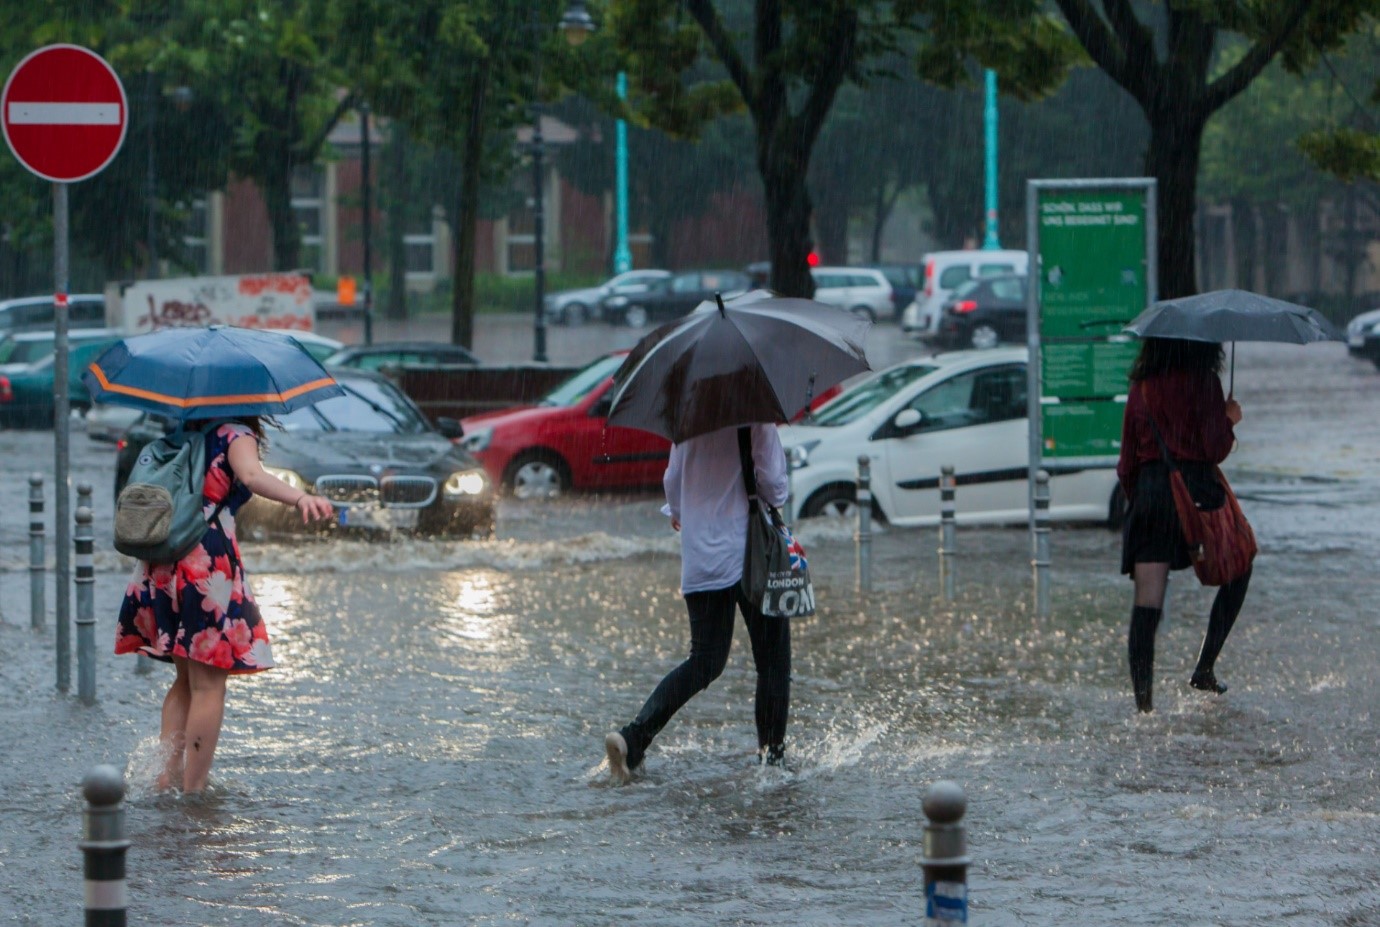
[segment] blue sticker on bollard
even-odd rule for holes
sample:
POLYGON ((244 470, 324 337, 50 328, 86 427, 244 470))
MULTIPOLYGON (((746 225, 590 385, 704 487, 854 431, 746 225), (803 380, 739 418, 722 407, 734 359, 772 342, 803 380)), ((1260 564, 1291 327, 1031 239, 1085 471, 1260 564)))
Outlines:
POLYGON ((948 925, 967 923, 967 883, 939 881, 926 885, 926 908, 925 921, 926 927, 948 927, 948 925))

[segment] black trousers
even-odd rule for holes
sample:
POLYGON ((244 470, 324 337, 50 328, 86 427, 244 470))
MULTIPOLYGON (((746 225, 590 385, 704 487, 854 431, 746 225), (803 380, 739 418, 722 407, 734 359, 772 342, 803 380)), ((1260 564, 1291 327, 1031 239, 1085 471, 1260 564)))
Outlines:
POLYGON ((741 610, 749 633, 757 675, 755 715, 759 749, 783 745, 788 713, 791 657, 789 619, 766 617, 745 599, 736 583, 725 589, 690 593, 684 596, 690 621, 691 639, 689 656, 660 682, 633 722, 621 730, 628 747, 629 768, 640 766, 647 747, 680 708, 722 674, 728 658, 733 636, 735 608, 741 610))

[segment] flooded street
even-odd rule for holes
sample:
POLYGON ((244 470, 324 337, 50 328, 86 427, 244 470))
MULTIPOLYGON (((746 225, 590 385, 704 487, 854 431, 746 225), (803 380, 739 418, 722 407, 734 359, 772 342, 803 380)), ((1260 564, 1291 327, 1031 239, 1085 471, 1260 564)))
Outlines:
MULTIPOLYGON (((1124 650, 1131 584, 1118 574, 1119 536, 1099 526, 1055 529, 1053 617, 1033 616, 1025 529, 960 529, 957 602, 940 599, 934 530, 876 529, 871 595, 855 592, 852 525, 823 522, 802 526, 821 610, 794 625, 794 677, 786 770, 755 765, 751 657, 740 625, 725 675, 675 717, 649 753, 644 774, 622 789, 606 785, 602 736, 626 722, 687 646, 676 541, 653 493, 500 505, 496 539, 487 542, 275 543, 246 547, 246 565, 274 642, 279 669, 232 683, 210 792, 192 801, 152 792, 159 707, 171 672, 134 673, 134 659, 110 654, 114 617, 130 565, 111 550, 113 450, 73 429, 73 481, 95 485, 99 704, 89 707, 54 691, 52 616, 41 634, 28 628, 27 473, 46 470, 51 557, 52 433, 0 431, 0 778, 0 924, 52 927, 81 919, 80 777, 97 762, 127 770, 130 923, 180 925, 705 925, 914 925, 922 921, 921 801, 930 782, 951 778, 967 789, 972 923, 987 925, 1372 925, 1380 922, 1380 703, 1376 552, 1380 547, 1380 371, 1333 345, 1237 347, 1235 392, 1246 413, 1227 470, 1262 543, 1251 594, 1217 667, 1231 692, 1214 698, 1187 688, 1212 596, 1187 573, 1176 574, 1158 644, 1155 714, 1135 715, 1124 650)), ((869 348, 876 368, 915 351, 887 326, 869 348)), ((567 362, 553 333, 553 362, 567 362)))

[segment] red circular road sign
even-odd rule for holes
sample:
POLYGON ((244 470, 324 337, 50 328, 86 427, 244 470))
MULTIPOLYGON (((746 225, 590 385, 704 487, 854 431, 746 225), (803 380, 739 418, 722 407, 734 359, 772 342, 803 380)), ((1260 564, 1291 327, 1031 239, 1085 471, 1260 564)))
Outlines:
POLYGON ((123 86, 111 66, 97 54, 80 46, 61 44, 43 47, 26 56, 12 71, 0 96, 0 116, 6 141, 12 152, 27 169, 48 181, 71 182, 87 179, 106 167, 121 147, 127 128, 128 108, 123 86))

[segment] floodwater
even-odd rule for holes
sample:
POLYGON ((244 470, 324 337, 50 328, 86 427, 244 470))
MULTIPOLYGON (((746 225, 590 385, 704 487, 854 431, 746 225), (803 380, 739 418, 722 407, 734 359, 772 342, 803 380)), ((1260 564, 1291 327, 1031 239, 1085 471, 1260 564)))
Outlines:
MULTIPOLYGON (((1057 528, 1053 535, 1053 617, 1032 615, 1028 537, 1023 529, 960 530, 957 601, 940 599, 933 531, 879 528, 872 540, 874 592, 856 593, 851 525, 810 523, 800 530, 815 572, 820 614, 797 623, 788 768, 755 765, 750 655, 740 627, 726 674, 671 721, 630 786, 607 786, 602 736, 627 721, 687 646, 675 541, 650 494, 503 506, 493 542, 257 545, 246 556, 281 668, 233 683, 211 791, 195 800, 151 792, 158 711, 168 672, 141 675, 107 651, 127 565, 108 551, 98 556, 99 705, 53 691, 52 630, 29 631, 25 474, 51 461, 51 435, 0 432, 7 473, 0 481, 0 923, 50 927, 81 918, 80 776, 96 762, 127 770, 131 924, 186 925, 852 925, 912 925, 922 922, 921 801, 930 782, 952 778, 967 790, 972 923, 990 925, 1372 925, 1380 923, 1380 696, 1375 685, 1380 643, 1373 550, 1380 546, 1380 373, 1335 345, 1238 349, 1235 391, 1247 412, 1228 471, 1263 544, 1252 591, 1218 667, 1232 691, 1218 698, 1187 689, 1211 594, 1177 573, 1158 649, 1155 714, 1135 715, 1124 662, 1130 583, 1117 575, 1118 537, 1100 527, 1057 528)), ((111 453, 75 433, 73 476, 96 484, 97 538, 109 536, 111 453)))

